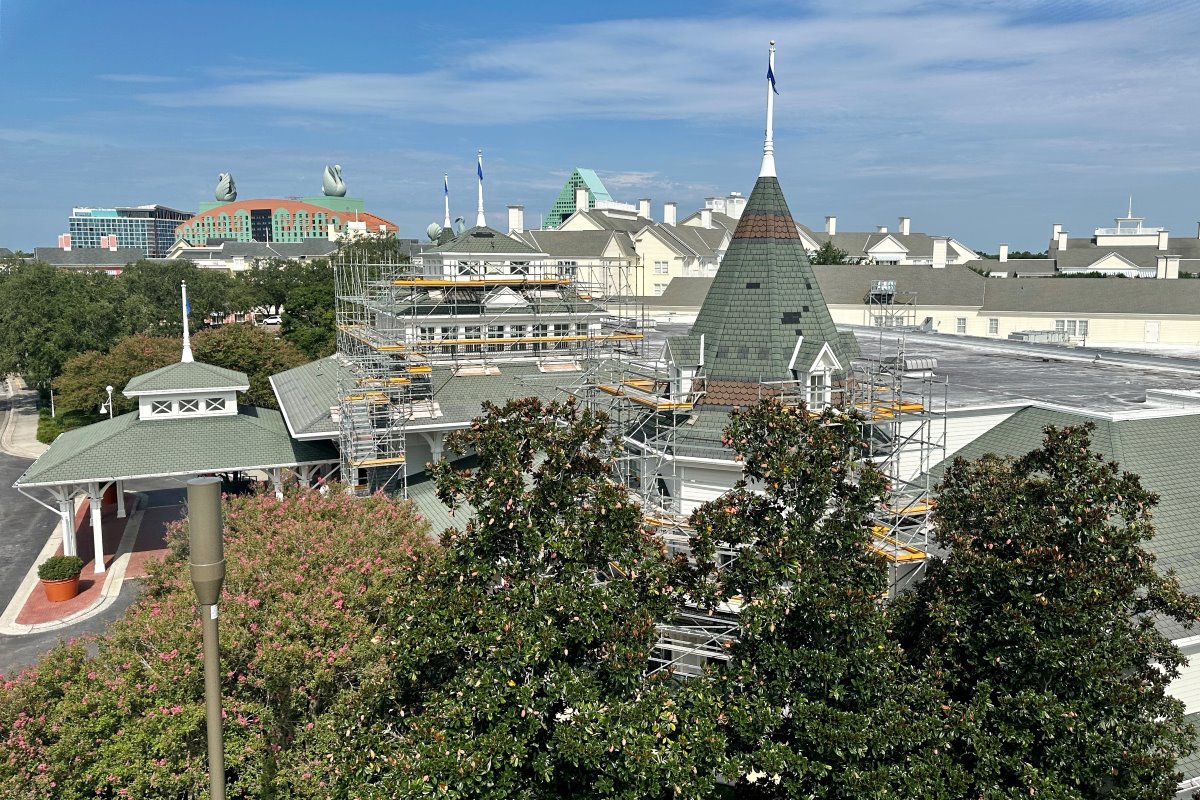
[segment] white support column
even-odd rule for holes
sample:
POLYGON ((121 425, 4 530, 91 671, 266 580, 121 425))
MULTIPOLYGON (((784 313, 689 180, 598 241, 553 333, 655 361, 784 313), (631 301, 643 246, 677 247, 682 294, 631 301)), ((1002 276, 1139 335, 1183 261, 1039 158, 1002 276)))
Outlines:
POLYGON ((283 492, 282 477, 282 471, 279 467, 269 470, 271 481, 275 491, 276 500, 282 500, 284 496, 283 492))
POLYGON ((124 496, 124 486, 123 481, 116 481, 117 505, 117 517, 122 519, 127 517, 124 496))
POLYGON ((68 497, 58 501, 61 523, 64 555, 71 556, 77 554, 76 533, 74 522, 74 503, 72 498, 68 497))
POLYGON ((92 483, 89 490, 89 498, 91 514, 91 523, 93 532, 94 554, 94 574, 100 574, 105 572, 103 541, 102 516, 102 505, 103 495, 98 483, 92 483))

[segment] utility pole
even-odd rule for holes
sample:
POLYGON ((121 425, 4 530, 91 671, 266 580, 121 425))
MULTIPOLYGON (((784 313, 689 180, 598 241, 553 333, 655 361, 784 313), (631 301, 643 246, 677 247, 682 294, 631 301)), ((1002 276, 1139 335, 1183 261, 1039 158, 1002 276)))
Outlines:
POLYGON ((187 482, 190 543, 190 574, 197 596, 202 624, 210 797, 214 800, 225 800, 222 706, 218 628, 218 603, 225 575, 220 479, 214 477, 193 478, 187 482))

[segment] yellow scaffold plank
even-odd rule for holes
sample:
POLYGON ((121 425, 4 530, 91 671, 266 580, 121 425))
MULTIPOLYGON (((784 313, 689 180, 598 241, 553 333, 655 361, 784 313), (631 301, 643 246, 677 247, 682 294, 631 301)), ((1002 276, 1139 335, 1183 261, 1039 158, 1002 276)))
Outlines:
POLYGON ((405 459, 402 455, 389 458, 359 459, 360 460, 350 459, 350 465, 356 467, 371 467, 378 466, 397 465, 405 463, 405 459))
POLYGON ((873 526, 872 531, 873 535, 878 541, 869 545, 873 551, 885 557, 888 561, 902 563, 923 560, 926 556, 925 552, 916 547, 903 543, 886 533, 887 529, 880 526, 873 526))
POLYGON ((627 392, 623 386, 598 385, 599 390, 613 396, 624 397, 637 404, 660 411, 673 410, 690 410, 694 407, 692 401, 672 401, 653 396, 649 396, 638 393, 627 392))

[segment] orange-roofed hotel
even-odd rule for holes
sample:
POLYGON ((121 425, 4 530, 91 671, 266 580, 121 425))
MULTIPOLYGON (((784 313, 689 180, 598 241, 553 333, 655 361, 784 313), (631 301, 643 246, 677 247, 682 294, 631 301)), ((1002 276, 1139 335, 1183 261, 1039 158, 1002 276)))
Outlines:
POLYGON ((338 170, 337 188, 327 187, 326 194, 294 199, 267 198, 263 199, 237 200, 231 178, 228 187, 218 186, 218 197, 223 196, 228 199, 201 203, 197 215, 176 227, 176 238, 192 244, 203 244, 213 239, 244 241, 297 243, 313 239, 333 240, 345 235, 396 233, 398 229, 394 223, 365 211, 363 199, 336 194, 339 190, 345 192, 338 170))

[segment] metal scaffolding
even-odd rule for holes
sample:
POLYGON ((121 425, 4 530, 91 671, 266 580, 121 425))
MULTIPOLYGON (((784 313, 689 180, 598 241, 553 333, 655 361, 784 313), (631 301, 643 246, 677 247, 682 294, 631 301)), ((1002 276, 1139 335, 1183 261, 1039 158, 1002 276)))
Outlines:
MULTIPOLYGON (((854 362, 850 370, 837 376, 830 400, 834 406, 861 414, 868 448, 863 456, 882 472, 889 492, 870 517, 871 548, 885 559, 889 569, 888 596, 893 598, 917 577, 925 564, 933 506, 931 468, 944 459, 946 432, 946 382, 934 373, 934 360, 908 355, 904 337, 893 330, 879 336, 874 352, 854 362)), ((690 541, 693 532, 681 505, 678 472, 672 462, 678 452, 677 433, 695 421, 695 414, 705 401, 704 375, 685 377, 668 362, 613 358, 591 365, 573 391, 584 402, 608 412, 616 439, 623 445, 615 471, 642 503, 645 520, 664 544, 669 554, 691 557, 690 541)), ((698 676, 706 663, 728 660, 731 647, 737 642, 741 599, 736 597, 711 612, 693 608, 657 625, 659 638, 649 667, 651 671, 670 670, 681 676, 698 676)), ((771 397, 791 406, 810 400, 807 380, 758 383, 758 399, 771 397)), ((737 549, 717 552, 718 570, 737 560, 737 549)), ((880 302, 880 312, 892 319, 904 313, 880 302)))
POLYGON ((585 363, 602 361, 609 355, 638 356, 642 352, 644 313, 633 297, 639 265, 632 259, 614 259, 581 268, 556 262, 540 253, 518 260, 455 252, 455 258, 427 253, 420 264, 379 255, 381 248, 350 244, 334 260, 337 335, 339 416, 343 479, 359 493, 406 493, 405 430, 414 422, 440 418, 439 391, 452 391, 454 379, 497 374, 506 362, 536 363, 550 390, 574 381, 585 363))

